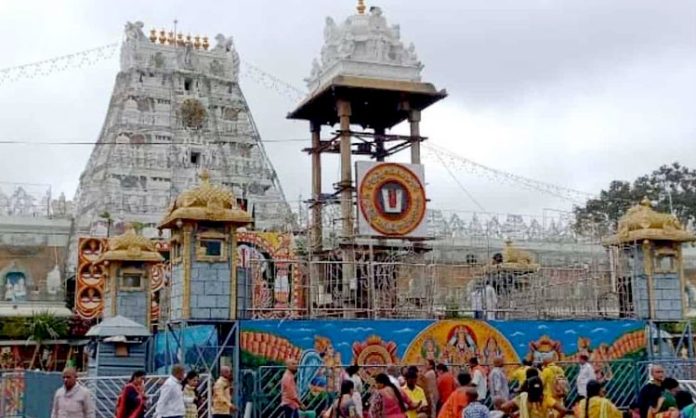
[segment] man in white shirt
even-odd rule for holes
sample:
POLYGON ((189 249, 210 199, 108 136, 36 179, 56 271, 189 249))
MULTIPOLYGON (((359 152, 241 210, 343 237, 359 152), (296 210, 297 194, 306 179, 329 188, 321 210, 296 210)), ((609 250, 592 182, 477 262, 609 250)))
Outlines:
POLYGON ((482 366, 481 367, 478 360, 476 357, 472 357, 469 362, 470 373, 472 377, 472 385, 476 385, 476 390, 478 394, 478 399, 485 400, 487 393, 487 377, 485 372, 482 366))
POLYGON ((160 389, 159 396, 156 407, 156 418, 183 418, 185 414, 185 407, 183 393, 182 382, 185 375, 185 367, 177 364, 172 367, 171 376, 165 382, 160 389))
POLYGON ((588 362, 589 358, 587 354, 584 353, 579 355, 579 371, 577 379, 577 392, 580 397, 585 398, 587 395, 587 383, 591 380, 596 380, 596 377, 593 366, 588 362))

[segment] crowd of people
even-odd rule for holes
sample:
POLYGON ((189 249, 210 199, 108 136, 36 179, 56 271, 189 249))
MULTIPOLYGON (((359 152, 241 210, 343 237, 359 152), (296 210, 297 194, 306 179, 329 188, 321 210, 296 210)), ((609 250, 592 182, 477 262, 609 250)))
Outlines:
MULTIPOLYGON (((653 365, 650 370, 650 381, 643 386, 630 410, 622 412, 606 397, 604 385, 596 379, 595 373, 586 356, 581 356, 576 380, 577 396, 572 405, 566 404, 569 386, 564 370, 549 359, 536 367, 526 361, 508 376, 501 357, 494 359, 490 367, 481 366, 476 358, 470 359, 468 366, 455 373, 446 365, 430 361, 426 365, 405 367, 390 366, 374 377, 374 382, 363 399, 364 385, 358 366, 350 366, 342 373, 339 397, 321 414, 326 418, 548 418, 572 416, 579 418, 696 418, 696 408, 691 393, 681 388, 678 381, 666 376, 663 366, 653 365)), ((194 371, 186 372, 183 365, 174 365, 170 375, 160 387, 155 409, 155 418, 198 418, 200 401, 198 395, 199 375, 194 371)), ((95 418, 94 397, 86 388, 78 384, 76 370, 68 368, 63 373, 63 386, 55 392, 51 418, 95 418)), ((136 371, 118 396, 114 418, 144 418, 149 402, 143 371, 136 371)), ((298 390, 296 379, 298 365, 295 360, 288 360, 280 384, 281 394, 280 413, 283 418, 297 418, 310 415, 298 390)), ((232 395, 232 369, 222 365, 212 393, 212 417, 217 418, 230 418, 238 414, 232 395)))
MULTIPOLYGON (((568 404, 569 384, 563 369, 549 359, 535 366, 528 362, 522 364, 508 376, 501 357, 494 359, 490 367, 481 366, 476 358, 471 359, 467 367, 455 374, 447 365, 430 361, 424 366, 397 367, 389 365, 384 372, 374 376, 374 383, 363 402, 363 383, 357 366, 350 366, 343 372, 340 394, 332 405, 321 414, 326 418, 549 418, 572 416, 579 418, 696 418, 696 407, 689 391, 681 390, 676 380, 664 377, 664 369, 657 364, 650 370, 651 380, 642 389, 636 401, 628 411, 621 411, 606 397, 605 384, 598 380, 586 354, 579 357, 579 369, 575 383, 577 392, 572 404, 568 404)), ((306 408, 299 395, 295 381, 297 362, 289 361, 281 383, 281 410, 283 418, 298 418, 306 408)))
MULTIPOLYGON (((183 365, 174 365, 169 376, 159 388, 159 394, 155 406, 155 418, 199 418, 199 407, 201 400, 198 395, 199 376, 197 372, 192 370, 187 372, 183 365)), ((77 383, 77 372, 69 367, 63 371, 63 386, 56 391, 53 402, 51 418, 96 418, 95 405, 93 396, 88 389, 77 383)), ((135 371, 121 391, 116 402, 114 418, 145 418, 150 399, 145 386, 145 371, 135 371)), ((213 418, 232 418, 238 410, 232 401, 232 369, 223 365, 220 369, 220 376, 213 385, 212 414, 213 418)))

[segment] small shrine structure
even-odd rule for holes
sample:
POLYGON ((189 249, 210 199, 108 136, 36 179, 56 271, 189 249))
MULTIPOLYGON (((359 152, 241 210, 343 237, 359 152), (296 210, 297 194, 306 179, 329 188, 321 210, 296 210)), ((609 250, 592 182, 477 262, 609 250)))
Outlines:
POLYGON ((151 298, 150 283, 152 279, 153 266, 165 260, 157 250, 153 241, 136 233, 135 229, 131 225, 124 234, 108 239, 108 250, 98 258, 97 263, 103 263, 107 269, 107 277, 104 310, 103 314, 104 318, 114 317, 119 315, 130 319, 151 329, 152 324, 151 311, 151 298))

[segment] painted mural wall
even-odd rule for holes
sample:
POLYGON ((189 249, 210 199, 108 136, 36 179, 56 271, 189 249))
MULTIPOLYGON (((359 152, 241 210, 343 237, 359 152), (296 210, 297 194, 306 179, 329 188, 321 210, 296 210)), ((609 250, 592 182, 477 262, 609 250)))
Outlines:
POLYGON ((549 356, 559 361, 574 361, 581 352, 589 353, 593 361, 599 362, 630 358, 643 358, 645 351, 645 322, 632 320, 560 321, 482 321, 466 319, 436 321, 432 320, 310 320, 288 321, 269 320, 245 321, 241 326, 242 367, 249 368, 282 363, 287 357, 299 360, 301 365, 334 367, 343 364, 357 364, 363 366, 391 364, 423 364, 429 359, 450 364, 463 364, 470 358, 476 355, 484 364, 500 354, 507 363, 518 363, 524 358, 539 361, 549 356))

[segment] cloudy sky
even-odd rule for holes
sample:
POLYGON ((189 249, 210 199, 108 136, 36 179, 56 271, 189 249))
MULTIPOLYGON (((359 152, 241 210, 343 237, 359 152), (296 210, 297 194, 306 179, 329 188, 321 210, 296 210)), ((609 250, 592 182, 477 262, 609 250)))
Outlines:
MULTIPOLYGON (((425 67, 424 78, 449 92, 449 98, 424 112, 422 131, 429 141, 476 162, 508 172, 588 192, 596 192, 613 179, 630 179, 675 160, 696 168, 696 2, 688 0, 408 0, 367 1, 367 5, 380 5, 390 23, 400 23, 402 38, 414 42, 425 67)), ((4 0, 0 1, 0 36, 3 40, 1 67, 19 65, 121 41, 124 22, 142 20, 147 28, 171 28, 176 17, 183 32, 233 35, 242 59, 300 87, 321 47, 324 17, 329 15, 340 21, 355 10, 353 0, 155 1, 58 1, 4 0)), ((96 141, 103 121, 118 67, 118 56, 97 63, 46 76, 0 84, 0 140, 18 140, 31 142, 96 141)), ((538 215, 550 208, 569 210, 571 202, 506 183, 497 177, 473 173, 461 164, 451 164, 448 171, 438 159, 425 154, 428 191, 434 206, 446 210, 508 212, 538 215)), ((0 145, 0 182, 46 183, 71 197, 90 152, 90 146, 30 145, 0 145)), ((305 123, 284 119, 295 102, 247 78, 242 78, 242 86, 264 140, 309 137, 305 123)), ((265 146, 278 172, 288 200, 309 196, 309 159, 300 152, 302 142, 269 142, 265 146)), ((337 180, 337 167, 327 162, 326 187, 337 180)))

